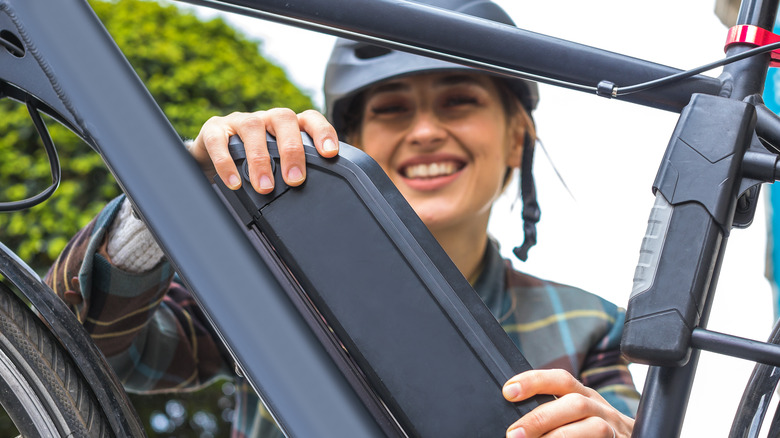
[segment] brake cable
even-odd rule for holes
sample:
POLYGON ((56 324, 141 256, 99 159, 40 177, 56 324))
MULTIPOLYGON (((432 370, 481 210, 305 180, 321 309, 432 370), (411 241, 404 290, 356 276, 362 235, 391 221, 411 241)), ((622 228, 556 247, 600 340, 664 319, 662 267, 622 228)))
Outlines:
POLYGON ((47 188, 36 195, 19 201, 4 202, 0 202, 0 212, 8 212, 24 210, 35 206, 47 200, 56 190, 60 184, 61 174, 61 169, 59 160, 56 149, 46 126, 31 98, 26 99, 26 105, 28 112, 41 139, 48 158, 52 179, 52 184, 47 188))

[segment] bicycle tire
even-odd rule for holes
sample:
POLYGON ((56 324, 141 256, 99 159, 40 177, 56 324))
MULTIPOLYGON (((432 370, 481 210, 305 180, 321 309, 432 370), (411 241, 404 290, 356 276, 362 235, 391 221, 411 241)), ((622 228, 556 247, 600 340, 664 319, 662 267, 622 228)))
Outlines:
POLYGON ((67 351, 61 346, 36 314, 6 286, 0 283, 0 403, 18 430, 22 437, 106 437, 113 436, 106 418, 88 384, 71 359, 67 351))

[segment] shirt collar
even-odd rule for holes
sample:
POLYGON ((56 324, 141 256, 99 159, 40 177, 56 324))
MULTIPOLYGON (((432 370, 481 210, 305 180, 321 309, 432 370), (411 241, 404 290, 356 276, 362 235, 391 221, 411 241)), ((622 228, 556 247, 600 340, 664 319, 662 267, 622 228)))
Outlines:
POLYGON ((500 305, 504 290, 506 281, 505 274, 505 261, 500 254, 498 244, 494 240, 489 238, 485 252, 484 261, 482 272, 473 286, 474 289, 489 308, 493 311, 495 306, 500 305))

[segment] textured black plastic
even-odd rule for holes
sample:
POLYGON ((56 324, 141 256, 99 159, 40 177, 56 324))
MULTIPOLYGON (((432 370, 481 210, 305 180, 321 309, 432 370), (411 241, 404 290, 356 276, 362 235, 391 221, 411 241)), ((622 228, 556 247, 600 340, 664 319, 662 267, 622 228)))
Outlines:
POLYGON ((646 290, 635 290, 629 302, 623 337, 621 343, 622 352, 633 361, 663 366, 681 366, 689 360, 691 333, 698 324, 700 315, 709 286, 723 234, 721 229, 703 207, 696 203, 687 203, 674 207, 652 283, 646 290))
MULTIPOLYGON (((513 375, 532 368, 381 169, 364 153, 342 143, 339 157, 323 160, 304 134, 307 163, 307 179, 302 187, 287 187, 276 171, 275 190, 267 196, 254 192, 246 179, 242 189, 233 192, 218 182, 224 196, 247 228, 262 234, 274 248, 274 256, 283 262, 349 353, 370 384, 408 435, 424 437, 503 437, 508 426, 544 400, 540 398, 519 404, 508 403, 501 394, 502 384, 513 375)), ((237 137, 231 139, 231 148, 238 165, 243 166, 243 146, 237 137)), ((269 152, 278 161, 275 141, 269 136, 269 152)))
POLYGON ((669 144, 654 185, 658 199, 648 224, 648 232, 643 243, 634 281, 634 289, 629 300, 621 345, 622 352, 632 361, 661 366, 681 366, 688 362, 691 352, 690 340, 693 329, 697 327, 709 293, 722 243, 729 233, 733 223, 742 177, 741 170, 743 157, 751 141, 756 118, 753 106, 739 101, 707 95, 694 95, 690 103, 683 111, 669 144), (667 214, 657 214, 663 209, 667 209, 667 214))

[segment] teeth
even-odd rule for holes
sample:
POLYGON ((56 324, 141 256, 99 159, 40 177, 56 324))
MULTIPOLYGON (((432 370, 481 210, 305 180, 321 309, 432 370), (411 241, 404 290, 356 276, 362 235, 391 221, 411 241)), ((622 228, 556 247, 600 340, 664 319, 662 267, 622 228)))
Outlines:
POLYGON ((408 166, 405 170, 405 176, 408 178, 432 178, 450 175, 456 172, 456 167, 454 162, 443 162, 441 163, 419 164, 418 165, 408 166))

